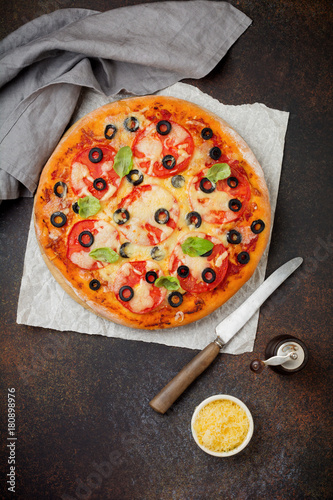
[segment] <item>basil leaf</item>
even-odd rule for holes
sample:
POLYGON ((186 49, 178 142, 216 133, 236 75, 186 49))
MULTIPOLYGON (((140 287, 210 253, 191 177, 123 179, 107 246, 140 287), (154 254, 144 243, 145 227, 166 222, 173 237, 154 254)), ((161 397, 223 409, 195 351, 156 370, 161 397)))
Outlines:
POLYGON ((109 248, 105 247, 106 248, 98 248, 90 252, 89 255, 91 257, 102 262, 106 262, 111 263, 115 262, 118 260, 119 256, 116 252, 109 248))
POLYGON ((212 242, 206 239, 198 237, 189 237, 182 243, 181 247, 183 252, 184 253, 192 257, 200 256, 211 250, 215 246, 212 242))
POLYGON ((85 218, 97 214, 101 207, 99 200, 93 196, 87 196, 83 198, 81 198, 77 201, 79 208, 79 213, 80 217, 85 218))
POLYGON ((125 146, 120 148, 115 156, 113 167, 113 168, 120 178, 124 177, 126 175, 131 171, 133 164, 133 156, 131 148, 129 146, 125 146))
POLYGON ((175 277, 169 276, 161 276, 154 282, 155 286, 159 287, 163 287, 171 291, 176 290, 181 287, 180 286, 179 280, 175 277))
POLYGON ((222 180, 227 178, 231 175, 231 171, 229 165, 225 163, 217 163, 212 166, 208 171, 206 175, 206 179, 207 178, 212 182, 216 183, 218 180, 222 180))

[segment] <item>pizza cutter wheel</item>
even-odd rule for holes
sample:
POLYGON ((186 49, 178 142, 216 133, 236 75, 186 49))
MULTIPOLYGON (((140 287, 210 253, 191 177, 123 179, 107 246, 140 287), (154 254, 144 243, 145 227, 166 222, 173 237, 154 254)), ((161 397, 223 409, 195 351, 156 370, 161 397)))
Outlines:
POLYGON ((264 360, 256 359, 251 362, 250 369, 254 372, 260 374, 266 366, 270 366, 276 372, 284 374, 291 374, 302 370, 308 362, 308 350, 304 343, 297 338, 287 335, 280 335, 273 338, 267 345, 265 353, 266 359, 264 360))

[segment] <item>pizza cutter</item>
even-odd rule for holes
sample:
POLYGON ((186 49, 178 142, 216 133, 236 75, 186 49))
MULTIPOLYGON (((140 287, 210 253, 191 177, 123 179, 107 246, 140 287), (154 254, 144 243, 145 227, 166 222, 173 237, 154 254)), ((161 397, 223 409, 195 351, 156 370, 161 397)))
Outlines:
POLYGON ((225 346, 247 322, 271 294, 300 266, 303 261, 302 257, 296 257, 283 265, 279 268, 259 286, 259 288, 232 313, 220 323, 216 327, 217 338, 212 342, 197 355, 150 401, 149 405, 157 412, 164 414, 192 382, 209 366, 219 353, 221 348, 225 346))

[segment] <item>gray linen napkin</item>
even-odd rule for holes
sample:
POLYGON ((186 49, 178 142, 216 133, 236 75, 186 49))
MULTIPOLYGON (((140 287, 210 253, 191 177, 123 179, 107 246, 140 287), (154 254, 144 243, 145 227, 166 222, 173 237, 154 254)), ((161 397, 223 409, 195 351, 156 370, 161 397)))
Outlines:
POLYGON ((102 13, 84 9, 64 9, 40 17, 26 24, 4 39, 0 44, 0 200, 32 195, 37 186, 40 173, 68 124, 78 99, 81 87, 89 87, 108 96, 117 94, 121 90, 138 95, 153 93, 184 78, 200 78, 209 73, 251 23, 248 17, 226 2, 196 1, 162 2, 119 8, 102 13))

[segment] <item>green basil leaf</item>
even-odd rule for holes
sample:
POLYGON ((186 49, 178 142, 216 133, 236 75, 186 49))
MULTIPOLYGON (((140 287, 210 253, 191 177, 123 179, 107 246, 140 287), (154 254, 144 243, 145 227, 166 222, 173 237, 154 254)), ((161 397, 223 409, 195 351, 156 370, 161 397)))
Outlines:
POLYGON ((105 247, 106 248, 98 248, 90 252, 89 255, 91 257, 102 262, 114 263, 118 260, 119 256, 115 251, 109 248, 105 247))
POLYGON ((126 175, 131 171, 133 164, 133 156, 131 148, 129 146, 125 146, 120 148, 115 156, 113 167, 113 168, 120 178, 124 177, 126 175))
POLYGON ((211 250, 215 246, 212 242, 206 239, 198 237, 189 237, 182 243, 181 247, 183 252, 184 253, 192 257, 200 256, 211 250))
POLYGON ((176 290, 180 288, 180 284, 178 279, 176 277, 168 276, 161 276, 154 282, 155 286, 159 287, 163 287, 167 289, 168 290, 172 291, 176 290))
POLYGON ((80 217, 85 218, 97 214, 101 207, 99 200, 93 196, 87 196, 83 198, 81 198, 77 201, 79 208, 79 213, 80 217))
POLYGON ((222 180, 227 178, 231 175, 231 171, 229 165, 225 163, 217 163, 212 166, 208 171, 206 175, 206 176, 210 181, 215 183, 219 180, 222 180))

